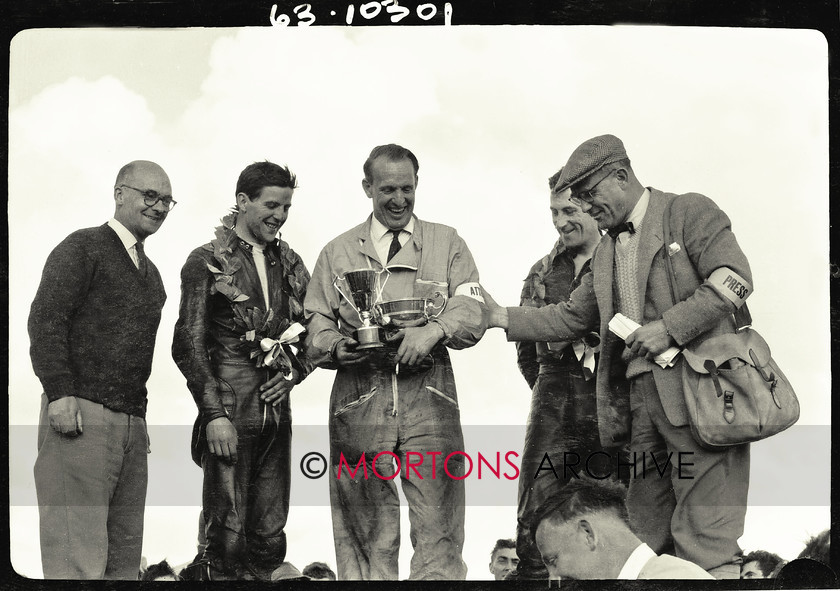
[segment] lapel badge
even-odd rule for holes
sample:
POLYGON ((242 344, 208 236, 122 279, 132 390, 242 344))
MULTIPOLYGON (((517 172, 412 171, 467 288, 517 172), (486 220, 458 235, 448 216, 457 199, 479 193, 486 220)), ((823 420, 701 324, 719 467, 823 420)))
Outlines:
POLYGON ((677 242, 672 242, 668 247, 668 256, 673 256, 682 249, 680 247, 677 242))

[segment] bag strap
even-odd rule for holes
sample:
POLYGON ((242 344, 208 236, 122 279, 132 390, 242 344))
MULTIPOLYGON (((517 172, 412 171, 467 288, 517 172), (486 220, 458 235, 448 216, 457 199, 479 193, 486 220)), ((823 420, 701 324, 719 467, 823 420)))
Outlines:
MULTIPOLYGON (((679 301, 677 298, 678 288, 670 254, 666 251, 671 243, 670 218, 671 207, 676 197, 668 201, 664 210, 663 223, 663 230, 665 249, 664 256, 669 278, 670 288, 673 304, 676 305, 679 301)), ((736 325, 736 330, 739 331, 752 325, 752 318, 746 303, 743 303, 740 308, 737 308, 733 314, 736 325)))

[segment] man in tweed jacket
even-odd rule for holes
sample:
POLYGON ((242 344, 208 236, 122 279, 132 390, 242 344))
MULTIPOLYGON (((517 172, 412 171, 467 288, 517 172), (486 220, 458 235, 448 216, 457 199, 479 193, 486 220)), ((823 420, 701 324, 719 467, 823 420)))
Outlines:
POLYGON ((700 335, 735 330, 731 315, 744 300, 726 289, 720 274, 734 274, 752 289, 750 267, 732 232, 728 217, 707 197, 697 194, 675 195, 644 187, 634 174, 622 142, 616 136, 606 135, 587 140, 573 152, 558 183, 560 189, 571 187, 573 199, 607 231, 593 256, 592 269, 566 303, 540 308, 502 308, 491 301, 490 325, 505 328, 509 341, 575 339, 598 326, 602 345, 596 388, 599 430, 603 445, 615 445, 629 436, 636 463, 627 499, 631 524, 638 535, 658 554, 668 551, 699 565, 718 578, 738 578, 741 555, 737 540, 742 535, 749 479, 749 449, 746 444, 715 453, 703 450, 691 436, 681 379, 681 356, 674 367, 662 368, 651 360, 671 346, 683 346, 700 335), (609 331, 607 324, 618 311, 642 325, 623 342, 609 331), (670 217, 673 243, 664 245, 663 218, 666 205, 673 201, 670 217), (672 298, 665 256, 671 256, 678 287, 677 304, 672 298), (615 371, 620 367, 631 384, 629 396, 616 389, 615 371), (689 464, 676 469, 678 451, 689 464), (670 458, 671 467, 661 471, 670 458))

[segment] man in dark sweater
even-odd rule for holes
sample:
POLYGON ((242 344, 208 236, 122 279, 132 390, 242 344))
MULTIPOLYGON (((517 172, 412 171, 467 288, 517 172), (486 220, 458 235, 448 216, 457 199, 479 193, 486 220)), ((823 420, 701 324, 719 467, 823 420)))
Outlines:
POLYGON ((29 317, 30 352, 33 368, 43 387, 35 477, 40 517, 40 541, 45 579, 137 579, 140 566, 147 477, 148 440, 145 419, 147 399, 146 382, 150 374, 156 334, 166 296, 158 269, 144 255, 143 241, 158 230, 173 206, 169 177, 159 165, 148 161, 133 161, 119 171, 114 188, 115 214, 105 225, 73 232, 50 253, 29 317))

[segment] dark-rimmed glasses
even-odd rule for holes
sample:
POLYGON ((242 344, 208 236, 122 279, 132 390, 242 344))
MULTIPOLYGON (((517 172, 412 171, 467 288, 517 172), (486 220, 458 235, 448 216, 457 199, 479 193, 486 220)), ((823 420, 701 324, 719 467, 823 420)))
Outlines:
POLYGON ((159 201, 163 203, 164 207, 169 211, 173 209, 177 202, 173 200, 171 195, 162 195, 155 191, 149 189, 145 190, 123 184, 118 186, 134 190, 142 194, 144 202, 147 207, 154 207, 159 201))
POLYGON ((585 203, 590 206, 596 197, 591 193, 598 185, 612 175, 617 169, 612 169, 596 183, 586 191, 582 191, 574 195, 569 197, 569 201, 580 207, 585 203))

